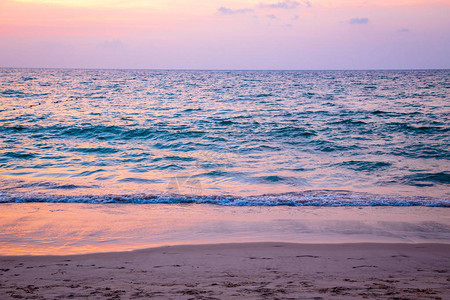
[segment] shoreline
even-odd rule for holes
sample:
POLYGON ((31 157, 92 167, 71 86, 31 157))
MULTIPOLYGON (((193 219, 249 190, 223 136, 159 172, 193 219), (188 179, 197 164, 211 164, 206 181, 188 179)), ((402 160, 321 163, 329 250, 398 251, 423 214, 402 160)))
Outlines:
POLYGON ((169 244, 150 247, 131 249, 133 250, 125 250, 83 253, 73 254, 26 254, 8 255, 0 254, 0 262, 4 259, 7 261, 18 258, 37 258, 53 258, 80 257, 109 256, 130 254, 144 252, 157 252, 164 249, 172 248, 189 249, 187 248, 219 247, 239 247, 245 245, 249 246, 270 245, 268 244, 280 245, 310 247, 347 247, 360 246, 364 248, 374 246, 383 245, 387 247, 392 247, 401 246, 414 248, 429 247, 437 247, 450 248, 450 242, 446 243, 445 242, 441 243, 433 242, 428 243, 418 242, 407 242, 403 243, 395 242, 359 242, 313 243, 309 242, 305 243, 278 241, 260 241, 256 242, 225 242, 209 243, 175 244, 169 244))
POLYGON ((179 205, 165 204, 111 204, 107 205, 99 204, 15 203, 1 205, 2 215, 0 222, 0 255, 61 255, 128 251, 168 245, 187 245, 260 242, 289 242, 307 244, 374 243, 427 243, 450 244, 450 219, 445 208, 421 207, 234 207, 188 204, 179 205))
POLYGON ((450 255, 450 244, 360 243, 326 244, 307 244, 269 242, 265 243, 236 243, 168 246, 123 252, 54 256, 0 256, 0 295, 2 299, 23 298, 45 299, 50 298, 135 299, 151 297, 177 299, 269 299, 278 298, 327 299, 331 297, 342 299, 358 299, 362 298, 381 299, 403 298, 444 299, 450 295, 450 255))

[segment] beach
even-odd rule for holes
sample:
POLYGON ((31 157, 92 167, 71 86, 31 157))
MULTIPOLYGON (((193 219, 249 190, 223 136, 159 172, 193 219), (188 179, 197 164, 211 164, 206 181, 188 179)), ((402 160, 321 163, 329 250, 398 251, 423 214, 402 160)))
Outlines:
POLYGON ((358 299, 446 299, 450 296, 449 281, 450 252, 449 235, 450 222, 445 208, 415 207, 229 207, 190 204, 182 205, 116 205, 27 203, 23 204, 2 204, 2 217, 0 224, 0 299, 59 299, 75 298, 90 299, 135 299, 144 298, 177 299, 358 299))
POLYGON ((384 244, 380 243, 348 244, 233 243, 222 244, 170 246, 126 252, 65 256, 4 256, 0 258, 1 268, 0 294, 2 299, 18 298, 39 299, 66 299, 71 298, 94 299, 130 299, 149 298, 172 299, 361 299, 447 299, 450 294, 449 282, 450 244, 384 244))

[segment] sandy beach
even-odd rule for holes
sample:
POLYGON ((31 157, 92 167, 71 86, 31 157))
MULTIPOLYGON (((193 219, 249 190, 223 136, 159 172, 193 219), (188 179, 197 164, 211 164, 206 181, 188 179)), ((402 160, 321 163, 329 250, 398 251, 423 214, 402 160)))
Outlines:
POLYGON ((384 299, 448 299, 450 295, 449 280, 450 244, 300 244, 278 243, 237 243, 224 244, 168 246, 135 251, 67 256, 1 256, 0 261, 0 298, 5 299, 21 298, 36 299, 80 298, 85 299, 134 299, 154 297, 164 299, 337 299, 357 298, 384 299))
POLYGON ((445 209, 421 207, 312 208, 304 207, 254 207, 243 208, 202 205, 108 205, 31 203, 27 204, 3 204, 0 222, 0 299, 64 299, 71 298, 94 299, 136 299, 140 298, 181 299, 342 299, 350 298, 395 299, 448 299, 450 295, 449 280, 450 253, 449 234, 449 220, 445 209))

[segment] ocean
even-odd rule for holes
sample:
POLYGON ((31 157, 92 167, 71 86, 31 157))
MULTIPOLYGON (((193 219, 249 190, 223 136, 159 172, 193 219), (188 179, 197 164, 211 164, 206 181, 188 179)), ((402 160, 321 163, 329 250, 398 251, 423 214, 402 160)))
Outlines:
POLYGON ((61 203, 191 203, 233 206, 450 206, 449 142, 450 70, 372 71, 231 71, 20 69, 2 68, 0 75, 0 203, 40 202, 61 203))

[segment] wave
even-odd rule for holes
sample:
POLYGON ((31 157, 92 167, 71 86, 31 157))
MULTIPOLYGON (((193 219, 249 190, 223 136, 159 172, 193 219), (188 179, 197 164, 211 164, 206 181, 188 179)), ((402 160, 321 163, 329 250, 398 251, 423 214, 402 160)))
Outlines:
POLYGON ((122 203, 127 204, 208 204, 226 206, 304 206, 327 207, 364 206, 414 206, 437 207, 450 207, 450 199, 442 199, 420 196, 389 196, 343 191, 307 191, 300 193, 293 193, 271 194, 248 196, 220 195, 191 195, 169 194, 136 194, 114 195, 109 194, 103 195, 83 195, 79 196, 65 195, 53 195, 37 193, 10 194, 6 192, 0 192, 0 203, 80 203, 103 204, 114 203, 118 204, 122 203))
POLYGON ((444 184, 450 184, 450 176, 449 172, 440 172, 438 173, 417 173, 412 175, 408 175, 404 177, 404 181, 411 185, 421 186, 428 185, 433 185, 433 183, 444 184))
POLYGON ((54 125, 56 126, 22 125, 6 126, 0 126, 0 131, 7 133, 18 134, 16 133, 27 134, 38 134, 36 133, 44 134, 49 138, 66 138, 70 139, 77 138, 82 138, 104 140, 136 140, 143 139, 143 140, 164 138, 170 141, 186 138, 197 138, 202 137, 207 134, 207 132, 196 130, 192 130, 185 126, 175 126, 169 129, 159 128, 157 126, 141 127, 136 127, 118 126, 114 125, 110 126, 100 125, 86 125, 82 126, 72 125, 62 126, 54 125))
POLYGON ((345 167, 351 169, 362 172, 371 172, 386 168, 391 166, 392 164, 388 162, 387 162, 359 161, 352 160, 348 161, 345 161, 335 165, 341 167, 345 167))

